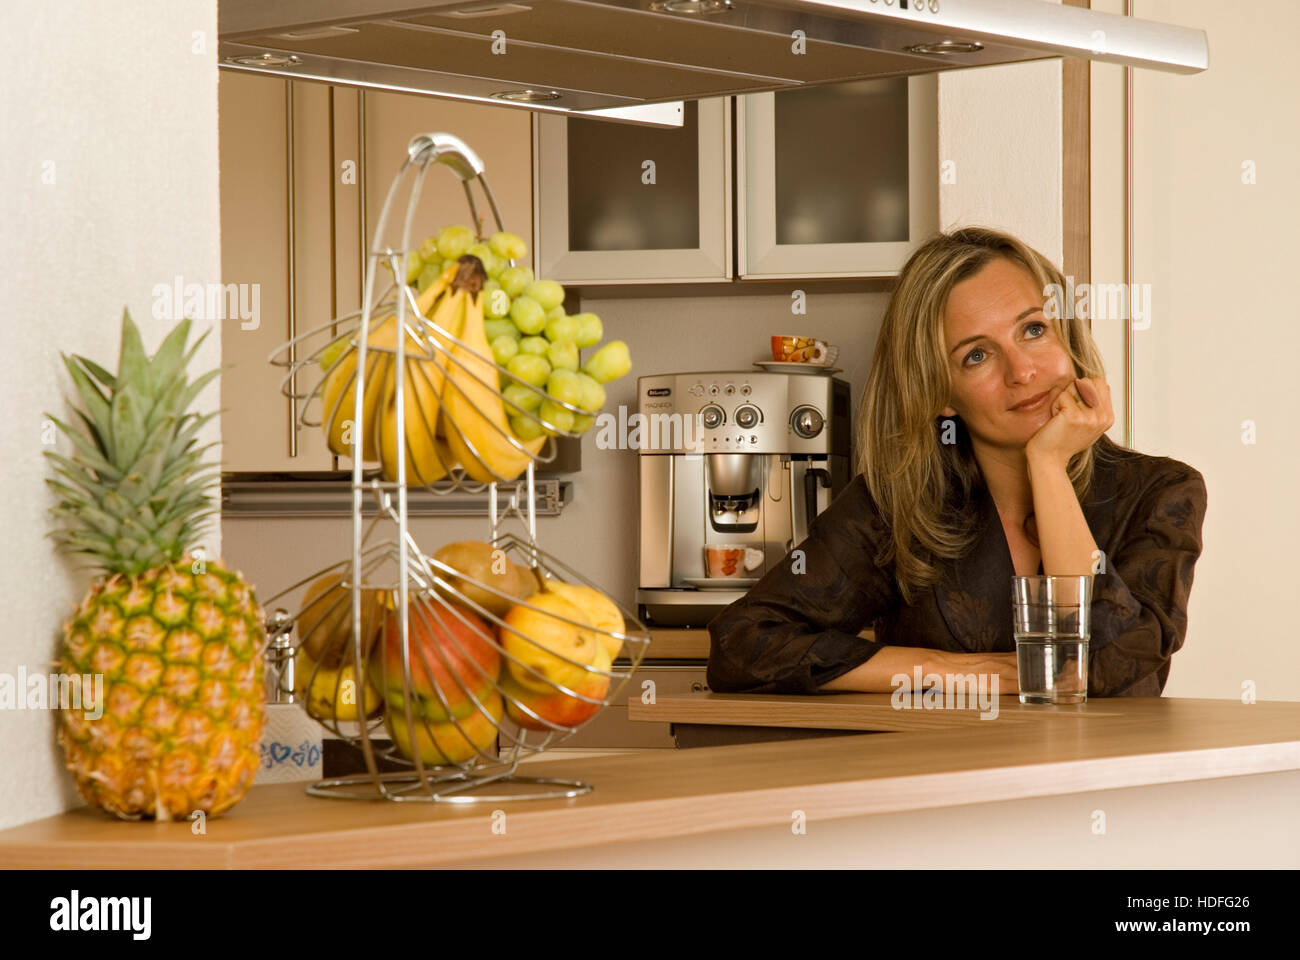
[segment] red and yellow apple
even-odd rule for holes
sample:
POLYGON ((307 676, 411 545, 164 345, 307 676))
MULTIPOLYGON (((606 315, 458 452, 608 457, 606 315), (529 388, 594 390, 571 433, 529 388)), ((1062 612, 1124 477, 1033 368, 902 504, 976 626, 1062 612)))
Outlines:
POLYGON ((503 700, 499 693, 492 689, 490 694, 481 698, 481 704, 455 722, 435 723, 422 721, 418 715, 413 715, 415 735, 413 744, 404 712, 390 707, 385 716, 385 723, 398 751, 409 759, 414 759, 416 749, 423 763, 438 766, 464 763, 474 758, 479 752, 488 753, 495 743, 503 710, 503 700))
MULTIPOLYGON (((548 731, 558 727, 575 727, 585 722, 603 706, 603 702, 590 703, 557 690, 547 693, 540 693, 522 686, 506 671, 502 675, 501 688, 506 697, 506 712, 510 719, 526 730, 548 731), (530 709, 536 718, 523 710, 530 709)), ((591 667, 598 672, 589 672, 576 684, 570 687, 574 692, 592 700, 603 701, 610 686, 611 659, 606 649, 601 646, 591 667)))
MULTIPOLYGON (((495 680, 500 672, 501 658, 490 627, 472 612, 459 606, 452 609, 436 600, 418 597, 409 604, 408 622, 410 645, 411 692, 414 698, 412 709, 432 724, 439 724, 462 718, 477 710, 475 699, 483 703, 495 690, 495 680)), ((404 682, 400 620, 396 611, 387 611, 381 640, 375 646, 370 665, 371 680, 381 689, 389 714, 404 713, 404 682)))
POLYGON ((588 675, 584 667, 592 663, 603 646, 589 626, 590 622, 581 610, 556 593, 544 592, 530 597, 527 602, 538 609, 521 604, 510 607, 498 632, 502 647, 511 659, 507 659, 507 673, 522 687, 543 694, 553 694, 559 686, 575 689, 588 675))

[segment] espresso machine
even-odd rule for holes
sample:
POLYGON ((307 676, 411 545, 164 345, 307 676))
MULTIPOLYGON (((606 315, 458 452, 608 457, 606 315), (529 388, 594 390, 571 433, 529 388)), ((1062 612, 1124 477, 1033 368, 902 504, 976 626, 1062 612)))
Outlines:
POLYGON ((650 626, 704 626, 723 608, 736 600, 806 537, 811 522, 851 480, 850 384, 821 372, 795 373, 724 371, 638 377, 639 444, 638 615, 650 626), (709 578, 705 550, 710 545, 744 546, 745 565, 737 578, 709 578))

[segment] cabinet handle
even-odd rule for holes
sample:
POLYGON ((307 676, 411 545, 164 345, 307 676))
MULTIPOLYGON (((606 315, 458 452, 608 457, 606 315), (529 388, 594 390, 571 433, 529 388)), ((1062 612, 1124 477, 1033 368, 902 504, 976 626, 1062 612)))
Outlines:
POLYGON ((294 363, 296 359, 295 244, 294 117, 294 95, 293 80, 286 79, 286 161, 288 239, 287 260, 288 288, 288 332, 290 376, 289 405, 290 409, 289 428, 289 457, 297 457, 296 409, 297 405, 296 370, 294 363))

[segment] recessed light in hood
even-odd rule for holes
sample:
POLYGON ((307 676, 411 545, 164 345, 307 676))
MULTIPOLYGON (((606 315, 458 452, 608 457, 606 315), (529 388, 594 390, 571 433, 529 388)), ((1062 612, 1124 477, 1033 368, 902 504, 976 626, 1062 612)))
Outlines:
POLYGON ((543 112, 606 117, 632 122, 672 124, 681 111, 654 109, 677 101, 1067 56, 1180 73, 1195 73, 1209 66, 1205 31, 1033 0, 701 0, 495 0, 223 0, 218 6, 222 68, 262 71, 325 82, 513 106, 543 112), (297 64, 271 65, 264 56, 297 58, 297 64), (529 91, 544 91, 548 99, 538 100, 529 91))

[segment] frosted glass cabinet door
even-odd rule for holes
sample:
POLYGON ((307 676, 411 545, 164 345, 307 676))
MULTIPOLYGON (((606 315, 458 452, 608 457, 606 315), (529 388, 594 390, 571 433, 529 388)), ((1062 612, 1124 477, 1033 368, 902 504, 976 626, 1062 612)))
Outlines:
POLYGON ((898 273, 912 251, 937 227, 937 78, 928 75, 859 81, 737 97, 738 264, 741 278, 886 276, 898 273))
POLYGON ((721 281, 731 279, 731 120, 730 97, 684 102, 684 123, 680 129, 655 128, 591 119, 534 114, 534 249, 538 275, 568 284, 605 284, 648 281, 695 282, 721 281))

